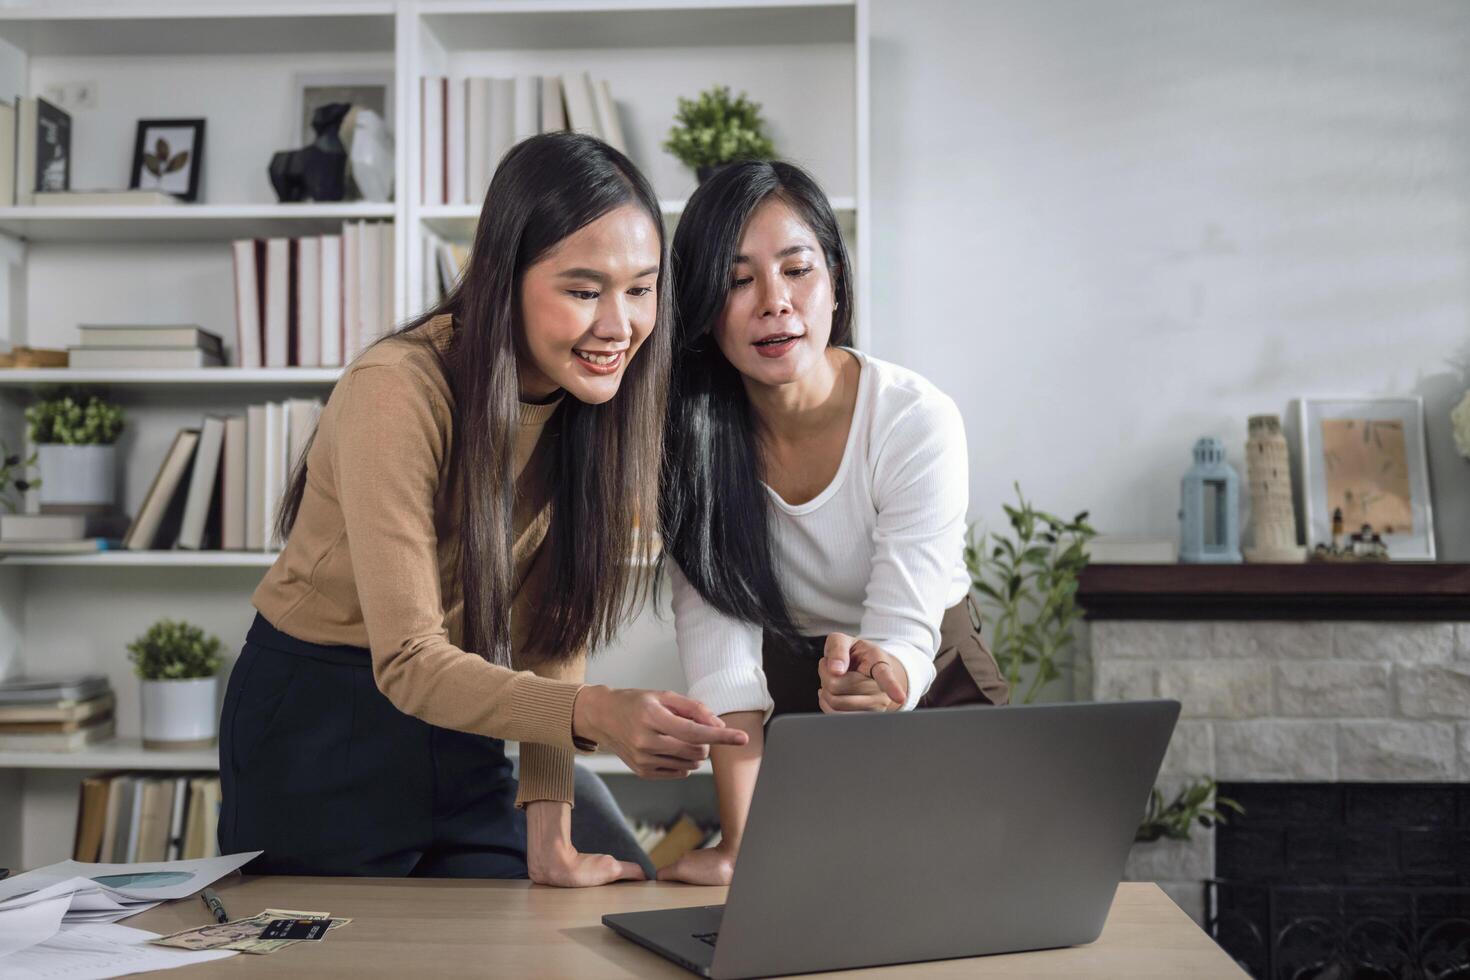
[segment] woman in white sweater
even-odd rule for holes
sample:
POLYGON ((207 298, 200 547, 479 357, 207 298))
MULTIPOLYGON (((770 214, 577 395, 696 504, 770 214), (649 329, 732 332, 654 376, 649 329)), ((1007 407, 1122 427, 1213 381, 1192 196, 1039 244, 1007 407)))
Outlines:
POLYGON ((774 714, 789 712, 896 711, 934 704, 1006 703, 1008 693, 973 619, 963 551, 968 465, 963 422, 952 400, 916 373, 852 350, 851 267, 826 196, 807 173, 788 163, 753 161, 728 165, 706 181, 689 201, 673 241, 677 330, 661 521, 673 582, 677 640, 691 696, 752 737, 745 746, 712 750, 723 835, 720 846, 690 853, 659 877, 709 884, 728 883, 740 844, 763 743, 762 726, 774 714))

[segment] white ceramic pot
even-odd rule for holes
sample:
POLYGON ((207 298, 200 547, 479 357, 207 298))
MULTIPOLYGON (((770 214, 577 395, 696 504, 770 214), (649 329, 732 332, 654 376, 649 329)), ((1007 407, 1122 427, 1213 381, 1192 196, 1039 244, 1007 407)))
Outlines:
POLYGON ((112 445, 78 445, 44 444, 37 447, 37 466, 41 482, 38 492, 42 507, 86 508, 104 510, 112 507, 116 499, 116 447, 112 445))
POLYGON ((143 733, 143 747, 153 749, 190 749, 205 748, 215 743, 218 726, 217 693, 219 679, 215 677, 181 680, 141 680, 143 733))

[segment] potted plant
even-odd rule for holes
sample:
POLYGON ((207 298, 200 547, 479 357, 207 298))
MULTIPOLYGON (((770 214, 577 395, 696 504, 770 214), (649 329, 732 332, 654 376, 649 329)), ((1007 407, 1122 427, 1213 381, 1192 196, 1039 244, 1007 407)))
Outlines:
POLYGON ((974 589, 982 596, 981 605, 992 627, 990 637, 993 654, 1010 687, 1012 703, 1030 703, 1071 664, 1068 654, 1075 642, 1074 629, 1082 614, 1075 600, 1079 574, 1087 563, 1086 542, 1095 535, 1084 511, 1068 521, 1034 508, 1015 486, 1020 507, 1004 506, 1015 537, 985 535, 972 526, 964 553, 974 589), (1023 673, 1030 671, 1030 681, 1021 692, 1023 673))
POLYGON ((772 158, 775 153, 772 141, 764 131, 765 123, 760 113, 761 106, 747 99, 744 93, 732 100, 728 86, 717 86, 702 93, 694 100, 679 98, 675 124, 662 147, 694 171, 701 182, 721 165, 740 160, 772 158))
POLYGON ((64 394, 29 406, 25 414, 31 441, 36 444, 41 487, 40 500, 42 511, 52 513, 96 513, 111 510, 116 500, 116 441, 123 428, 123 410, 95 396, 85 398, 64 394))
POLYGON ((1217 784, 1211 777, 1201 776, 1181 788, 1171 802, 1166 805, 1159 787, 1152 789, 1144 818, 1135 835, 1135 843, 1150 843, 1164 838, 1183 841, 1190 839, 1192 826, 1196 823, 1206 828, 1228 823, 1222 809, 1228 809, 1242 816, 1245 811, 1236 800, 1217 795, 1217 784))
POLYGON ((185 622, 161 619, 144 634, 128 645, 129 657, 141 682, 144 747, 152 749, 190 749, 206 747, 214 743, 218 727, 217 696, 218 672, 222 662, 218 637, 206 635, 201 628, 185 622))

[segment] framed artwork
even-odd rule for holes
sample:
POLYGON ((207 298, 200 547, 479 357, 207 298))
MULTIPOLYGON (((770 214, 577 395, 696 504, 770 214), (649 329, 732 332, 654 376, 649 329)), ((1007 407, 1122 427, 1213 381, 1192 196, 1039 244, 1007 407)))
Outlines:
POLYGON ((138 121, 129 188, 159 190, 192 202, 197 200, 204 147, 205 119, 152 119, 138 121))
POLYGON ((293 119, 296 131, 291 137, 300 141, 295 146, 304 146, 314 142, 315 133, 311 125, 311 118, 316 109, 324 105, 342 102, 374 110, 391 129, 394 119, 392 112, 393 75, 391 71, 349 71, 332 73, 299 73, 294 77, 297 103, 293 119))
POLYGON ((1331 543, 1334 512, 1341 511, 1344 538, 1367 525, 1382 537, 1393 560, 1435 560, 1435 551, 1422 398, 1413 397, 1394 398, 1300 399, 1298 404, 1304 513, 1308 548, 1331 543))

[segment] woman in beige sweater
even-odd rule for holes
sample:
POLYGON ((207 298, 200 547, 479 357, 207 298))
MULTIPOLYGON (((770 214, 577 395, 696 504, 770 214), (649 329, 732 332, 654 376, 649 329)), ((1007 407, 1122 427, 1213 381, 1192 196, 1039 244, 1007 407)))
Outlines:
POLYGON ((649 538, 635 534, 638 517, 655 513, 671 336, 661 215, 648 183, 624 156, 593 138, 562 133, 530 138, 509 152, 491 181, 464 278, 443 302, 356 359, 335 388, 281 510, 284 550, 253 596, 258 614, 230 679, 222 716, 220 845, 225 852, 264 850, 250 870, 276 873, 516 877, 557 885, 588 885, 644 876, 637 864, 575 850, 570 835, 574 750, 611 749, 643 777, 682 777, 707 756, 709 743, 743 744, 746 739, 698 703, 676 694, 583 685, 585 654, 610 638, 648 585, 649 538), (512 777, 502 740, 520 741, 520 784, 512 777))

